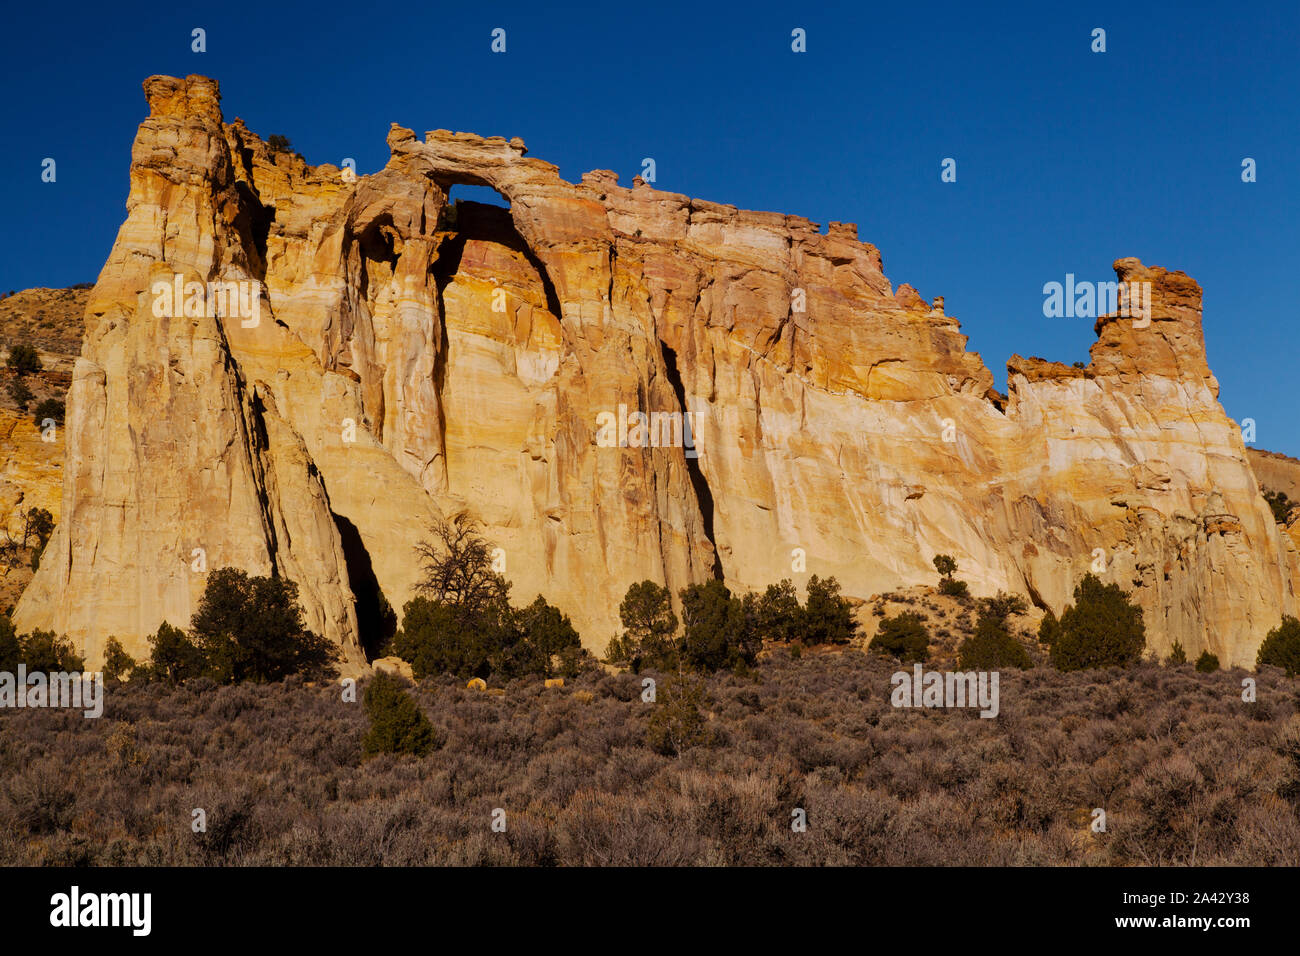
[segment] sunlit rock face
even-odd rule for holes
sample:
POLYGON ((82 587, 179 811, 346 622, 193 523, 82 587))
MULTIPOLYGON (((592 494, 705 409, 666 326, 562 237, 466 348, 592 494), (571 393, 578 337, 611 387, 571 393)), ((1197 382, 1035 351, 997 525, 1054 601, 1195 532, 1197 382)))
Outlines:
POLYGON ((69 398, 62 517, 41 568, 17 610, 19 625, 66 631, 94 662, 111 634, 137 655, 161 621, 188 622, 209 569, 229 565, 294 579, 310 626, 339 644, 355 670, 375 644, 380 597, 400 611, 419 577, 414 551, 432 515, 468 509, 481 520, 520 602, 541 592, 571 615, 588 646, 599 651, 618 628, 618 603, 629 584, 649 577, 674 589, 721 574, 738 591, 833 574, 851 596, 934 580, 934 554, 951 553, 976 594, 1015 590, 1059 612, 1089 569, 1131 591, 1145 610, 1150 646, 1163 656, 1176 638, 1191 655, 1208 648, 1226 663, 1252 664, 1262 635, 1295 608, 1300 569, 1294 542, 1275 525, 1205 360, 1198 285, 1186 276, 1123 258, 1114 265, 1121 281, 1150 283, 1150 321, 1104 316, 1087 369, 1013 356, 1005 400, 953 317, 884 276, 879 251, 857 239, 856 227, 703 202, 596 171, 571 185, 514 139, 391 128, 386 168, 367 177, 272 150, 240 121, 224 124, 214 80, 152 77, 144 85, 151 110, 134 143, 128 215, 88 304, 86 339, 69 398), (180 276, 185 283, 248 282, 259 308, 161 309, 155 288, 180 276), (456 184, 493 187, 509 208, 447 200, 456 184))

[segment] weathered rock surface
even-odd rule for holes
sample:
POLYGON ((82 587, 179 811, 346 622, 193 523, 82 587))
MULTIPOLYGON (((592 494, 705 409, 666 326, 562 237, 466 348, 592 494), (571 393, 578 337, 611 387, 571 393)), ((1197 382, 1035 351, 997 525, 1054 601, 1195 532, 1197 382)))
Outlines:
POLYGON ((61 430, 56 428, 50 433, 51 441, 44 441, 40 430, 29 416, 0 408, 0 526, 16 538, 22 532, 21 512, 31 508, 47 509, 58 522, 61 508, 61 488, 64 451, 61 430))
POLYGON ((1271 519, 1237 429, 1220 407, 1201 338, 1200 288, 1188 276, 1120 259, 1119 278, 1152 283, 1152 322, 1104 317, 1086 370, 1014 356, 1005 400, 952 316, 884 277, 880 255, 853 227, 687 199, 597 170, 571 185, 514 139, 391 128, 389 164, 360 179, 271 150, 239 121, 223 124, 215 81, 153 77, 144 83, 151 110, 134 143, 128 216, 87 306, 87 336, 70 395, 62 518, 41 569, 18 608, 19 627, 48 626, 71 634, 94 662, 111 633, 138 654, 160 621, 187 622, 203 585, 191 552, 203 547, 209 568, 230 564, 297 580, 310 623, 362 664, 377 590, 399 610, 417 579, 412 549, 431 514, 469 507, 503 549, 517 600, 542 592, 569 613, 589 646, 600 649, 617 628, 617 605, 628 584, 649 577, 676 588, 719 572, 737 590, 834 574, 854 597, 933 580, 932 555, 952 553, 976 594, 1013 589, 1059 611, 1079 578, 1096 565, 1144 606, 1151 646, 1163 654, 1176 637, 1191 656, 1209 648, 1227 664, 1251 664, 1262 635, 1296 607, 1300 565, 1294 544, 1271 519), (264 302, 255 328, 235 316, 153 316, 155 280, 255 282, 264 302), (698 459, 674 447, 605 447, 600 420, 619 411, 693 413, 698 459), (492 186, 511 208, 447 201, 454 184, 492 186))

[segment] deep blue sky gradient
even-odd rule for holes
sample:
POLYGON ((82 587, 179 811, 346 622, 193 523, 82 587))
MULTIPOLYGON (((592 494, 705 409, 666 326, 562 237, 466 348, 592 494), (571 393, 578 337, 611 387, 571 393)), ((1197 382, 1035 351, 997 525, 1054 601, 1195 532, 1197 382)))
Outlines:
POLYGON ((1230 416, 1256 420, 1259 446, 1300 455, 1300 424, 1295 413, 1300 140, 1299 4, 1006 3, 982 10, 972 3, 820 4, 771 3, 481 4, 242 3, 102 5, 23 4, 6 9, 0 161, 0 289, 65 285, 96 278, 124 215, 130 144, 146 109, 140 84, 148 74, 206 74, 220 80, 227 121, 239 115, 260 135, 286 134, 311 163, 356 158, 360 174, 383 167, 389 123, 519 137, 573 182, 591 168, 613 168, 628 185, 647 155, 657 160, 657 187, 739 206, 859 223, 860 237, 880 247, 889 279, 913 284, 927 300, 941 294, 1004 389, 1006 357, 1015 352, 1070 362, 1086 359, 1093 336, 1091 319, 1044 319, 1042 285, 1073 272, 1080 280, 1110 280, 1112 260, 1129 255, 1192 275, 1204 288, 1208 354, 1230 416), (958 159, 957 183, 939 181, 943 157, 958 159), (40 182, 41 160, 58 161, 58 183, 40 182), (1092 28, 1107 29, 1107 53, 1090 52, 1092 28), (190 30, 207 30, 207 53, 190 52, 190 30), (808 53, 790 51, 792 28, 807 30, 808 53), (490 32, 507 29, 507 53, 490 52, 490 32), (1241 183, 1241 160, 1257 160, 1258 182, 1241 183))

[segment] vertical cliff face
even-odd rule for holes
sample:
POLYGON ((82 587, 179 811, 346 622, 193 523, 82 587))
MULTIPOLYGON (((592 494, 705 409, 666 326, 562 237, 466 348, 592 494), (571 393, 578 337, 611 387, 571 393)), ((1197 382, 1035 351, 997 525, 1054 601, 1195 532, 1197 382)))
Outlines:
POLYGON ((46 626, 74 637, 92 661, 100 659, 107 636, 118 634, 135 653, 147 652, 146 636, 162 622, 187 623, 202 590, 204 575, 193 569, 231 565, 262 575, 275 570, 298 581, 308 624, 344 647, 353 663, 361 660, 347 574, 325 491, 294 430, 280 418, 265 385, 243 374, 229 340, 230 320, 181 311, 155 316, 153 284, 221 279, 261 284, 246 202, 237 187, 224 137, 215 84, 155 78, 145 84, 151 112, 133 146, 128 216, 87 305, 86 337, 67 399, 65 482, 61 517, 38 574, 17 608, 19 626, 46 626))
POLYGON ((187 621, 204 576, 191 570, 192 548, 205 548, 208 564, 282 573, 298 582, 310 622, 360 662, 379 594, 399 609, 416 582, 413 548, 432 514, 470 508, 502 549, 517 599, 543 593, 573 616, 588 645, 600 649, 617 628, 617 604, 629 583, 650 577, 674 588, 721 573, 735 590, 832 573, 855 595, 933 579, 932 555, 951 552, 977 593, 1014 589, 1060 611, 1078 578, 1097 565, 1141 600, 1154 648, 1212 649, 1227 663, 1252 663, 1261 636, 1296 605, 1300 562, 1261 498, 1237 430, 1221 410, 1201 339, 1200 290, 1188 277, 1120 259, 1120 278, 1152 283, 1151 323, 1103 317, 1087 370, 1013 357, 1006 401, 952 317, 884 278, 879 252, 858 240, 855 227, 700 202, 597 171, 570 185, 515 140, 392 128, 387 167, 360 179, 271 150, 239 121, 223 124, 214 81, 155 77, 145 83, 151 110, 134 147, 128 216, 88 305, 87 337, 69 401, 63 516, 41 569, 18 609, 19 626, 50 626, 76 637, 93 659, 110 633, 138 654, 160 620, 187 621), (261 316, 155 314, 154 281, 253 282, 261 297, 261 316), (456 184, 494 187, 510 209, 447 201, 456 184), (656 442, 636 442, 635 413, 655 415, 656 442), (687 411, 699 457, 672 433, 687 411))

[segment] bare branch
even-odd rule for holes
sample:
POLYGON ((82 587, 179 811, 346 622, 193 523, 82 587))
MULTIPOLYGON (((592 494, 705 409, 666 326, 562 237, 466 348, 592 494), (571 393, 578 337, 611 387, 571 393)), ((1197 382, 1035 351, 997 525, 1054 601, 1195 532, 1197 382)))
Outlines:
POLYGON ((504 598, 508 592, 508 583, 492 569, 491 546, 481 535, 477 521, 464 510, 447 519, 440 516, 433 519, 429 527, 431 538, 417 543, 415 550, 420 559, 423 573, 416 588, 442 604, 474 611, 480 610, 494 601, 504 598))

